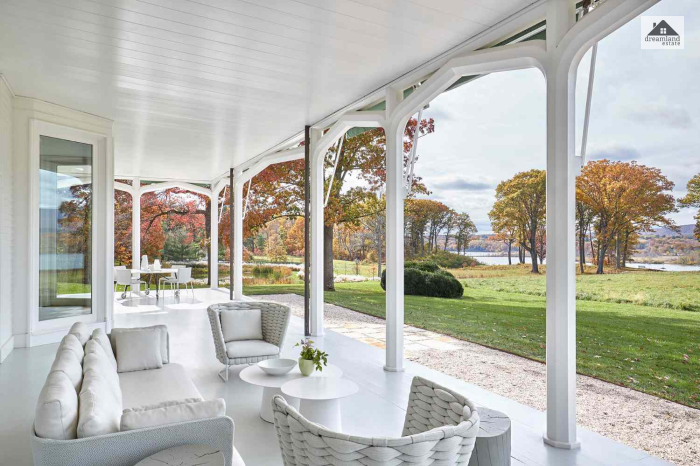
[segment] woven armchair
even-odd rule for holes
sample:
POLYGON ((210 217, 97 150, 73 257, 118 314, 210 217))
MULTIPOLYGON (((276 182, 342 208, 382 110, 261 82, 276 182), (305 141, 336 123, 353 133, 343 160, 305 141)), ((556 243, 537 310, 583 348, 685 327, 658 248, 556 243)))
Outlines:
POLYGON ((307 420, 292 407, 288 405, 282 396, 277 395, 272 399, 274 420, 285 466, 318 465, 350 466, 363 465, 384 466, 453 465, 468 465, 471 456, 479 427, 479 416, 475 406, 463 396, 420 377, 413 378, 402 437, 394 438, 353 436, 332 431, 307 420))
POLYGON ((208 314, 215 346, 217 359, 226 366, 219 374, 224 381, 228 381, 228 374, 230 366, 236 365, 257 363, 263 360, 278 358, 283 345, 289 322, 291 312, 289 307, 277 303, 261 301, 237 301, 217 304, 208 307, 208 314), (248 354, 239 356, 231 353, 224 338, 221 327, 220 312, 225 311, 248 310, 260 309, 261 313, 263 341, 277 347, 276 354, 270 354, 268 350, 265 354, 254 355, 248 354), (225 377, 221 374, 225 371, 225 377))

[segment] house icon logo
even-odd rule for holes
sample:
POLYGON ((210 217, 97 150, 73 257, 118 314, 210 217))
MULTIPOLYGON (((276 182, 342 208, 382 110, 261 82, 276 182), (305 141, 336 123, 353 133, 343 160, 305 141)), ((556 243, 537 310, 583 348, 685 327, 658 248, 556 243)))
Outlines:
POLYGON ((650 17, 642 16, 642 49, 684 49, 683 36, 684 17, 650 17))

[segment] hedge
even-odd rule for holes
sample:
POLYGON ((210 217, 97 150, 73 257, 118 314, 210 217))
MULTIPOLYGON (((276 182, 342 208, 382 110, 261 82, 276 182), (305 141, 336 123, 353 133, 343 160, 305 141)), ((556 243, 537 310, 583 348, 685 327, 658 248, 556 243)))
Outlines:
MULTIPOLYGON (((406 262, 404 265, 404 295, 411 295, 448 298, 459 298, 463 296, 463 286, 450 272, 440 269, 435 263, 429 262, 406 262)), ((382 271, 381 284, 382 289, 386 290, 386 270, 382 271)))

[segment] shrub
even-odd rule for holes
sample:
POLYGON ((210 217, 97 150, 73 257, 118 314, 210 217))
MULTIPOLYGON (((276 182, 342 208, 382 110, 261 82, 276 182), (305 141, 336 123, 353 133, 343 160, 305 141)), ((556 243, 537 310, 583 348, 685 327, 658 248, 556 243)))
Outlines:
POLYGON ((482 265, 478 260, 470 256, 456 254, 446 251, 437 251, 425 256, 412 258, 414 262, 432 262, 443 268, 455 269, 467 267, 472 267, 482 265))
MULTIPOLYGON (((463 296, 463 286, 451 273, 445 270, 441 270, 435 263, 427 262, 407 262, 404 266, 404 294, 433 297, 452 298, 459 298, 463 296)), ((386 290, 386 270, 382 271, 381 284, 382 289, 386 290)))

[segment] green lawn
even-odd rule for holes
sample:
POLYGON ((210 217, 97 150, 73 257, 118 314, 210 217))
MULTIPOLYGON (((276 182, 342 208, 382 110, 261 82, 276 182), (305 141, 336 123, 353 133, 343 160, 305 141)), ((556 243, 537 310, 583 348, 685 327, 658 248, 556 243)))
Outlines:
MULTIPOLYGON (((577 305, 577 368, 579 372, 698 408, 700 407, 700 313, 654 306, 581 300, 577 305)), ((463 298, 456 300, 407 296, 405 302, 405 323, 507 351, 540 361, 545 360, 545 298, 541 295, 518 292, 497 291, 486 283, 473 284, 471 280, 463 298)), ((325 301, 379 317, 385 317, 385 295, 377 282, 336 284, 336 292, 325 293, 325 301)), ((595 290, 606 284, 613 291, 627 286, 629 294, 658 282, 660 289, 651 294, 661 296, 664 287, 671 286, 666 274, 648 272, 639 274, 603 276, 600 281, 610 278, 610 282, 586 281, 595 290)), ((301 285, 246 286, 244 294, 304 293, 301 285)), ((532 277, 532 289, 545 277, 532 277)), ((683 277, 683 283, 692 277, 683 277)))

